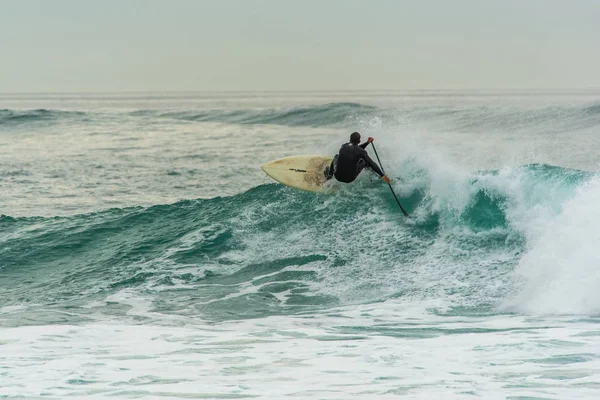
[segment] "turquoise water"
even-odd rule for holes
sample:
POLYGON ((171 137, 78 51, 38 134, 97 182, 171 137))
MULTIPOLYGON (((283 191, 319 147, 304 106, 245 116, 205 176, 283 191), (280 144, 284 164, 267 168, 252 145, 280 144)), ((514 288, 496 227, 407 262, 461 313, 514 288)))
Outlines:
POLYGON ((597 152, 600 123, 600 93, 481 93, 417 92, 409 93, 303 93, 0 95, 1 210, 0 225, 0 393, 9 398, 195 398, 370 398, 403 395, 413 398, 593 398, 598 397, 600 284, 598 239, 600 187, 597 152), (272 182, 260 170, 261 163, 292 154, 333 154, 353 129, 373 137, 398 197, 412 218, 404 219, 386 185, 369 173, 331 196, 300 192, 272 182))

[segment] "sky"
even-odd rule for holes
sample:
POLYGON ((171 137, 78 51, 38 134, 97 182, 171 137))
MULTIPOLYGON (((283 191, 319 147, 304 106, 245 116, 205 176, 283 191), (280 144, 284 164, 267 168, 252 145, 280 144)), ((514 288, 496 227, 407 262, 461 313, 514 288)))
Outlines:
POLYGON ((431 89, 468 90, 509 89, 573 89, 600 88, 600 1, 594 0, 368 0, 4 0, 0 0, 0 93, 25 92, 225 91, 346 90, 408 90, 431 89))

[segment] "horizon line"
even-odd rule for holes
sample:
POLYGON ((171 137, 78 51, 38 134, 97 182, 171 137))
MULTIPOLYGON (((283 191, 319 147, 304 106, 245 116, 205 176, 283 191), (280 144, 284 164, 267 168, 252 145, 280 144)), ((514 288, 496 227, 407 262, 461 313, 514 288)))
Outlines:
POLYGON ((270 89, 266 90, 230 89, 208 89, 180 90, 176 89, 172 90, 136 90, 114 91, 97 91, 93 90, 71 91, 0 91, 0 96, 13 95, 55 95, 110 94, 217 94, 221 93, 226 94, 266 93, 264 94, 307 93, 439 93, 443 92, 450 93, 498 93, 502 92, 507 93, 545 93, 552 92, 559 93, 600 91, 600 87, 573 88, 475 88, 463 89, 454 88, 450 89, 446 88, 431 89, 433 88, 413 89, 270 89))

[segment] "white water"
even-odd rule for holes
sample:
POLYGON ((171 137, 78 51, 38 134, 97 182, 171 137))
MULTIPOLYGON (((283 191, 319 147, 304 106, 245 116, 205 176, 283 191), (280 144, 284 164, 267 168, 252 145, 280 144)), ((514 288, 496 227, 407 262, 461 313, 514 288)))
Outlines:
POLYGON ((480 318, 456 317, 437 317, 424 311, 389 302, 383 304, 336 310, 311 316, 277 317, 213 324, 186 319, 156 321, 152 324, 138 325, 121 321, 100 321, 80 326, 61 325, 11 328, 0 331, 1 394, 10 398, 66 399, 141 398, 147 399, 182 398, 349 399, 396 398, 423 399, 506 398, 587 399, 600 397, 600 327, 583 319, 501 316, 480 318))
POLYGON ((530 228, 528 244, 529 249, 521 259, 515 274, 524 281, 523 289, 516 297, 507 302, 509 308, 526 313, 537 314, 598 314, 600 310, 600 236, 600 180, 594 179, 578 189, 573 199, 564 203, 561 213, 556 216, 548 215, 536 221, 536 225, 530 228))

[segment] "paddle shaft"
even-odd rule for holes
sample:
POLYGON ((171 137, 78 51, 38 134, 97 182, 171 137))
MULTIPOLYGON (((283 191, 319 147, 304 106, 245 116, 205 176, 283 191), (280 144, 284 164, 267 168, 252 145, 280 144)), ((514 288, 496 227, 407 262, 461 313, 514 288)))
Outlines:
MULTIPOLYGON (((390 183, 388 183, 388 185, 398 205, 403 213, 405 217, 409 217, 408 213, 404 210, 395 193, 390 183)), ((376 149, 374 144, 372 141, 371 144, 374 151, 380 166, 381 170, 384 174, 385 176, 385 172, 383 167, 376 149)))

